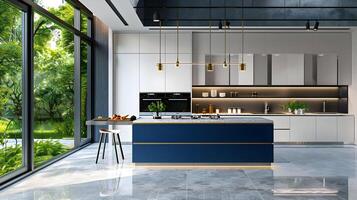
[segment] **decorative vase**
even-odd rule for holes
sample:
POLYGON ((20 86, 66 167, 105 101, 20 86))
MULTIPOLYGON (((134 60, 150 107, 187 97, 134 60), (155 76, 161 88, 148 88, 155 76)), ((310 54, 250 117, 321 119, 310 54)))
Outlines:
POLYGON ((162 118, 159 112, 153 112, 153 119, 162 119, 162 118))

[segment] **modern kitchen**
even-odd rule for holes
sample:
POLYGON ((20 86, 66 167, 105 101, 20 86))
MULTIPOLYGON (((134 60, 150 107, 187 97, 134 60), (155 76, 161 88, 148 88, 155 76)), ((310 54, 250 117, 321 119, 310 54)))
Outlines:
POLYGON ((115 199, 327 199, 357 199, 357 131, 356 127, 357 101, 357 2, 347 0, 327 1, 292 0, 264 1, 247 0, 231 1, 204 0, 200 1, 178 0, 110 0, 102 1, 80 0, 81 4, 93 13, 93 32, 92 66, 88 76, 88 103, 84 109, 90 110, 83 121, 74 124, 75 129, 84 125, 88 133, 88 144, 82 144, 63 157, 23 179, 10 184, 0 195, 0 199, 34 199, 54 194, 55 199, 115 199), (38 184, 45 178, 53 183, 48 187, 38 184))

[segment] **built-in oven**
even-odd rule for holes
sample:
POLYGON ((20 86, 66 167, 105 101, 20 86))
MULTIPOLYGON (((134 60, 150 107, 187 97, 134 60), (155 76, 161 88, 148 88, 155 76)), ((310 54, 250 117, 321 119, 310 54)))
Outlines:
POLYGON ((191 93, 140 93, 140 115, 152 115, 152 113, 148 110, 148 106, 153 102, 155 102, 160 101, 164 103, 166 107, 166 110, 161 114, 166 115, 170 115, 180 113, 191 113, 191 93))

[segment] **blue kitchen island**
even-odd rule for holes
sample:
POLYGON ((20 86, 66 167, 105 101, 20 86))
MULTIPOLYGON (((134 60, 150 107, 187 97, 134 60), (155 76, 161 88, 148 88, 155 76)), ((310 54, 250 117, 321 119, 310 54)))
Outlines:
POLYGON ((267 119, 251 117, 253 118, 231 118, 209 119, 139 119, 133 122, 133 136, 132 159, 133 163, 216 163, 249 163, 268 164, 272 163, 274 158, 273 149, 273 122, 267 119))

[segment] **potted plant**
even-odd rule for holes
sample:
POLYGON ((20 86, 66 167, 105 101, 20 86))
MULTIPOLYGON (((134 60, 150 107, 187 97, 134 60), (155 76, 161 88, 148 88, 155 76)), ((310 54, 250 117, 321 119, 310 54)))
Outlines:
POLYGON ((304 114, 305 111, 308 110, 308 105, 306 103, 294 101, 292 101, 290 102, 284 106, 284 109, 287 109, 289 113, 299 114, 298 115, 304 114))
POLYGON ((148 110, 151 112, 153 112, 153 118, 156 119, 161 119, 161 117, 160 112, 161 112, 165 111, 166 107, 166 105, 161 101, 155 101, 157 102, 152 102, 152 103, 148 105, 148 110))

